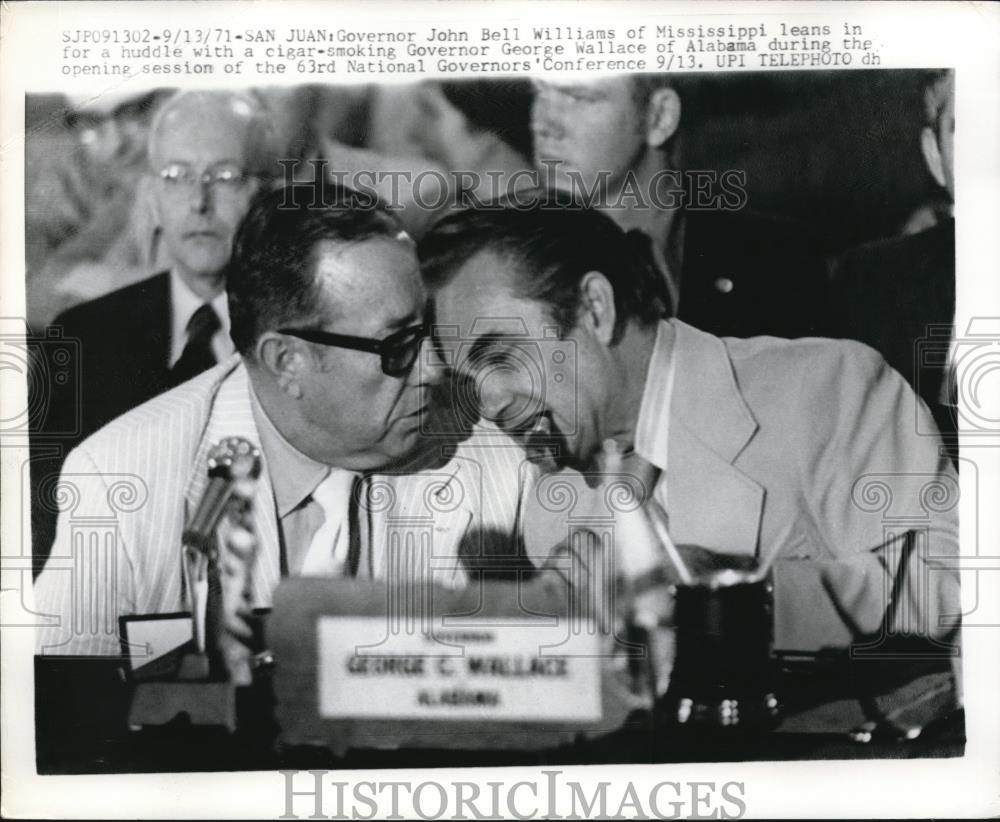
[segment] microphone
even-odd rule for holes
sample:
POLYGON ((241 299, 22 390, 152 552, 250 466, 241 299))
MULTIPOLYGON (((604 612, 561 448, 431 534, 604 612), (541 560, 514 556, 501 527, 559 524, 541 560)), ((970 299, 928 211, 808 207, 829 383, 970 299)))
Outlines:
POLYGON ((208 459, 208 484, 197 508, 183 531, 182 538, 184 545, 207 553, 214 543, 215 530, 228 502, 235 484, 243 479, 255 479, 260 475, 261 465, 259 449, 247 440, 240 437, 229 437, 219 441, 210 451, 208 459))

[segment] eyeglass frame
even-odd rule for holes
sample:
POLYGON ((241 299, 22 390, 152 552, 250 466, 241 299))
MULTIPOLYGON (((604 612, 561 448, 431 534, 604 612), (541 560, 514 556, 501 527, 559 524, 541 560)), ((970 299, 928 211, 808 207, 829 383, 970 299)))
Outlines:
POLYGON ((227 168, 228 164, 224 162, 216 164, 216 167, 204 170, 199 174, 189 165, 179 162, 169 162, 155 172, 155 176, 161 181, 169 186, 189 189, 195 185, 214 187, 221 184, 237 187, 242 186, 254 180, 259 179, 259 175, 240 169, 235 177, 230 181, 215 179, 215 174, 223 170, 233 170, 227 168), (171 167, 178 168, 183 167, 189 171, 191 176, 187 179, 168 176, 168 171, 171 167))
POLYGON ((401 378, 410 373, 418 358, 421 345, 432 336, 432 327, 430 322, 425 321, 399 330, 380 340, 364 337, 334 333, 316 329, 277 328, 277 333, 289 335, 305 341, 326 346, 362 351, 379 355, 382 372, 388 377, 401 378), (403 339, 415 333, 413 358, 403 371, 396 372, 386 367, 386 360, 390 355, 396 339, 403 339))

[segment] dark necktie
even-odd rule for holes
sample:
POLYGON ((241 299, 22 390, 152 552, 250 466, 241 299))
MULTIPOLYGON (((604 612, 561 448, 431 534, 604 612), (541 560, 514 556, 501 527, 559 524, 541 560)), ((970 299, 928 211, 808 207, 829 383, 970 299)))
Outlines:
POLYGON ((350 545, 347 561, 347 575, 355 577, 358 573, 363 545, 362 524, 362 518, 367 516, 368 505, 367 496, 369 486, 364 475, 360 475, 355 478, 352 487, 348 516, 350 545))
POLYGON ((216 364, 216 360, 212 347, 212 339, 221 326, 220 320, 210 304, 206 303, 198 308, 191 317, 187 325, 187 342, 180 357, 171 370, 172 381, 175 385, 192 378, 216 364))

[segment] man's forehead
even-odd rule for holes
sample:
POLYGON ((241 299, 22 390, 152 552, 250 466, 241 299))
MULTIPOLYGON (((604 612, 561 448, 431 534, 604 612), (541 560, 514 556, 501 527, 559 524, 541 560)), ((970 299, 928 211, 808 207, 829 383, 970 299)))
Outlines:
POLYGON ((205 96, 197 94, 192 94, 166 104, 170 108, 162 113, 161 124, 168 129, 175 129, 190 123, 205 123, 217 129, 236 127, 248 128, 257 114, 249 101, 238 99, 218 98, 212 95, 205 96))
POLYGON ((416 253, 411 243, 388 237, 377 237, 355 242, 344 242, 328 239, 319 241, 312 251, 313 269, 323 293, 329 295, 332 304, 340 309, 338 313, 359 313, 372 320, 372 328, 391 323, 400 317, 411 318, 414 312, 422 311, 426 297, 420 276, 416 253))
POLYGON ((513 262, 491 252, 483 252, 470 259, 458 269, 455 275, 435 296, 437 319, 463 338, 490 336, 537 336, 539 326, 547 316, 541 303, 516 295, 514 287, 513 262))
POLYGON ((462 306, 483 303, 508 302, 512 297, 511 290, 514 268, 511 261, 491 251, 484 251, 474 255, 459 265, 444 286, 438 290, 438 296, 441 301, 451 305, 462 306))
POLYGON ((417 256, 411 244, 387 237, 376 237, 358 241, 340 241, 332 239, 322 239, 315 244, 311 255, 315 272, 318 278, 328 281, 332 289, 360 287, 367 293, 375 293, 380 298, 391 298, 391 291, 377 292, 378 284, 394 284, 399 289, 414 287, 422 290, 417 256))
POLYGON ((511 259, 492 250, 483 250, 475 253, 459 265, 453 278, 452 282, 478 288, 485 286, 494 286, 498 288, 506 285, 515 269, 515 264, 511 259))
POLYGON ((229 108, 211 114, 204 106, 181 109, 171 112, 165 117, 153 142, 154 153, 159 160, 169 160, 184 159, 189 156, 216 162, 230 160, 239 162, 244 159, 249 149, 252 121, 247 116, 241 116, 229 108))

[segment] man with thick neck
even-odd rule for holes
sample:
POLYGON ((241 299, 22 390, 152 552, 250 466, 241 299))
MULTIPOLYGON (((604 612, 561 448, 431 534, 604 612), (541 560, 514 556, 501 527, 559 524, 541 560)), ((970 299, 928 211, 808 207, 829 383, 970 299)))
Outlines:
POLYGON ((308 208, 308 202, 279 207, 284 193, 276 193, 268 207, 263 206, 249 215, 234 252, 234 273, 228 285, 233 339, 248 372, 253 414, 271 471, 291 574, 315 566, 306 555, 310 537, 322 515, 312 495, 321 482, 342 480, 341 504, 345 513, 353 474, 397 465, 416 449, 422 419, 430 400, 429 391, 438 378, 432 362, 416 367, 424 332, 425 295, 412 241, 395 220, 375 207, 308 208), (382 345, 383 354, 364 349, 382 345))
POLYGON ((366 197, 344 189, 292 186, 258 196, 236 237, 227 293, 235 355, 216 367, 111 422, 69 454, 61 482, 75 487, 74 507, 61 512, 53 552, 35 587, 39 612, 61 617, 40 635, 39 646, 45 653, 118 653, 117 617, 127 614, 164 614, 192 608, 182 569, 182 534, 205 493, 210 455, 218 442, 240 437, 259 449, 262 465, 252 502, 258 547, 249 572, 251 605, 267 608, 275 585, 285 576, 360 576, 410 583, 430 577, 454 588, 465 583, 460 551, 483 546, 482 533, 515 538, 519 467, 512 449, 485 449, 432 437, 435 452, 447 451, 434 470, 424 472, 421 450, 431 390, 441 376, 440 362, 429 353, 426 297, 413 242, 390 213, 366 197), (121 495, 108 490, 115 483, 134 486, 133 506, 115 507, 121 495), (114 523, 113 539, 89 539, 86 533, 93 523, 114 523), (101 556, 81 559, 73 548, 79 538, 101 556), (99 601, 78 608, 80 592, 100 592, 99 601), (433 523, 411 539, 413 517, 433 523), (366 505, 381 493, 384 506, 366 505))
MULTIPOLYGON (((477 386, 483 416, 503 428, 530 453, 548 453, 543 463, 577 486, 581 501, 587 496, 583 481, 600 482, 607 442, 612 439, 627 456, 624 468, 648 484, 668 517, 672 541, 698 560, 709 554, 774 569, 778 647, 812 652, 876 633, 886 619, 892 632, 950 638, 958 621, 957 575, 944 558, 957 554, 957 509, 953 503, 931 513, 922 506, 928 487, 948 488, 950 502, 957 502, 957 482, 950 463, 938 453, 938 438, 917 435, 913 415, 932 427, 926 411, 900 376, 864 345, 831 340, 719 339, 677 320, 662 321, 655 272, 611 220, 597 212, 565 207, 543 197, 530 205, 458 214, 439 223, 421 243, 421 261, 433 295, 436 323, 451 330, 452 348, 442 339, 446 357, 460 376, 477 386), (927 546, 903 560, 896 538, 886 534, 884 512, 864 505, 858 484, 875 475, 893 486, 894 516, 906 511, 927 521, 927 546), (898 578, 903 603, 890 608, 886 596, 898 578), (572 352, 572 366, 551 367, 564 352, 572 352), (534 368, 518 367, 527 355, 535 358, 534 368)), ((544 478, 525 524, 529 554, 542 556, 566 537, 566 521, 546 507, 544 478)))

